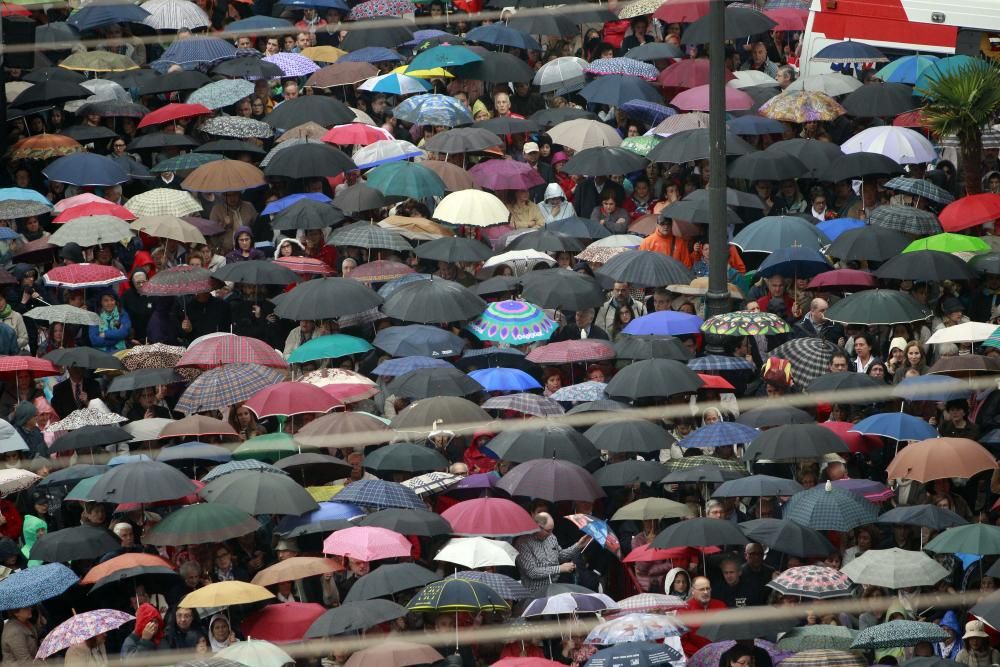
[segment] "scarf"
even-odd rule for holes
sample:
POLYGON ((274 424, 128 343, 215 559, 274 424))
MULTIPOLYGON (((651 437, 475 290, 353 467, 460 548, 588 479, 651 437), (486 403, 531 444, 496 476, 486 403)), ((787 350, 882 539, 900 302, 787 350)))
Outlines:
POLYGON ((120 317, 117 306, 111 311, 109 312, 101 310, 100 315, 99 331, 104 332, 110 328, 111 328, 112 322, 119 321, 120 317))
POLYGON ((12 311, 12 307, 8 302, 0 312, 0 319, 6 319, 11 315, 12 311))

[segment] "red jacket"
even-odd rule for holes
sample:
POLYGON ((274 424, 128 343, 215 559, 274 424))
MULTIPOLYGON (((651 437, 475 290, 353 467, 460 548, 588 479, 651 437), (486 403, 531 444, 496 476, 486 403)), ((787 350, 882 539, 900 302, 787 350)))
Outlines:
MULTIPOLYGON (((699 649, 711 643, 709 639, 703 637, 697 634, 700 626, 685 622, 689 630, 681 636, 682 647, 687 658, 689 658, 699 649)), ((716 599, 710 599, 707 607, 704 607, 692 597, 687 602, 686 606, 678 611, 681 616, 686 612, 696 613, 705 611, 722 610, 727 608, 724 602, 716 599)))

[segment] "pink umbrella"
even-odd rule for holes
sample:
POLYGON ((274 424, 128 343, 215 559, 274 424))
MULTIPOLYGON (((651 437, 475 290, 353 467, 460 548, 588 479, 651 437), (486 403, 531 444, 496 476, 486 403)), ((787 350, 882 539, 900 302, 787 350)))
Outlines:
POLYGON ((337 407, 343 407, 342 403, 324 390, 314 385, 296 382, 283 382, 265 388, 252 396, 244 405, 252 411, 260 418, 268 416, 288 416, 311 413, 325 413, 337 407))
POLYGON ((763 13, 778 24, 772 29, 783 31, 804 31, 809 13, 809 9, 798 9, 787 7, 765 10, 763 13))
POLYGON ((263 341, 255 338, 233 335, 220 335, 200 341, 189 348, 177 362, 175 366, 208 369, 232 363, 250 363, 275 368, 287 368, 288 364, 276 351, 263 341))
POLYGON ((71 208, 81 205, 90 203, 111 204, 109 200, 90 193, 83 193, 62 200, 56 203, 53 207, 54 212, 59 213, 71 208))
POLYGON ((45 637, 36 654, 36 659, 43 660, 54 654, 75 644, 81 643, 100 634, 109 632, 133 620, 134 616, 117 610, 109 609, 99 609, 74 615, 55 628, 45 637))
MULTIPOLYGON (((671 100, 670 104, 684 111, 709 111, 710 107, 709 98, 709 85, 701 85, 682 92, 677 95, 671 100)), ((727 111, 738 111, 750 109, 754 103, 750 95, 738 89, 727 86, 724 88, 725 94, 725 107, 727 111)))
POLYGON ((609 342, 600 340, 587 339, 585 340, 572 340, 546 344, 531 351, 527 356, 526 360, 539 364, 563 364, 614 359, 616 355, 614 348, 609 342))
MULTIPOLYGON (((657 80, 658 85, 669 88, 691 88, 709 83, 709 61, 706 57, 697 59, 685 59, 678 61, 662 70, 657 80)), ((724 74, 727 81, 735 79, 735 75, 728 71, 724 74)))
POLYGON ((528 164, 512 160, 488 160, 480 163, 468 170, 474 181, 481 188, 492 190, 525 190, 546 183, 540 174, 528 164))
POLYGON ((323 549, 324 554, 343 556, 366 562, 391 558, 402 558, 411 556, 412 545, 405 536, 388 529, 371 526, 357 526, 336 531, 324 540, 323 549))
POLYGON ((873 275, 865 271, 854 269, 838 269, 825 272, 814 277, 808 285, 809 289, 823 288, 828 289, 859 289, 874 288, 877 282, 873 275))
POLYGON ((388 131, 358 122, 353 122, 335 126, 326 132, 322 137, 322 141, 333 144, 342 145, 361 145, 366 146, 377 141, 390 140, 394 138, 388 131))
POLYGON ((535 533, 539 530, 538 525, 528 512, 512 501, 493 496, 460 502, 447 509, 440 515, 453 526, 453 534, 461 536, 474 536, 509 537, 535 533))

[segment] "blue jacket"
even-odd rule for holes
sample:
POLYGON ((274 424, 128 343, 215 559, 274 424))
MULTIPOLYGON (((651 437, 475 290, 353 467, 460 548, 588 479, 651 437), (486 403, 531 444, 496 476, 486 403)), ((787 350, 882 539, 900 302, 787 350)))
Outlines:
POLYGON ((106 326, 101 337, 101 326, 97 325, 88 327, 89 337, 92 346, 105 352, 111 353, 125 348, 125 343, 131 331, 131 322, 128 314, 123 308, 119 307, 117 320, 108 321, 103 310, 97 314, 106 322, 106 326), (117 326, 113 325, 117 322, 117 326))

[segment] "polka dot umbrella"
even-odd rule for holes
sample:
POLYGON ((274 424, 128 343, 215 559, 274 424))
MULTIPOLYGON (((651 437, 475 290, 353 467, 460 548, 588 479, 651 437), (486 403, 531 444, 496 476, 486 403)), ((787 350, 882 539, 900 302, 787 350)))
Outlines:
POLYGON ((523 301, 508 300, 490 304, 482 314, 468 324, 467 327, 479 340, 520 345, 549 339, 556 330, 556 323, 545 315, 541 309, 534 305, 523 301))

